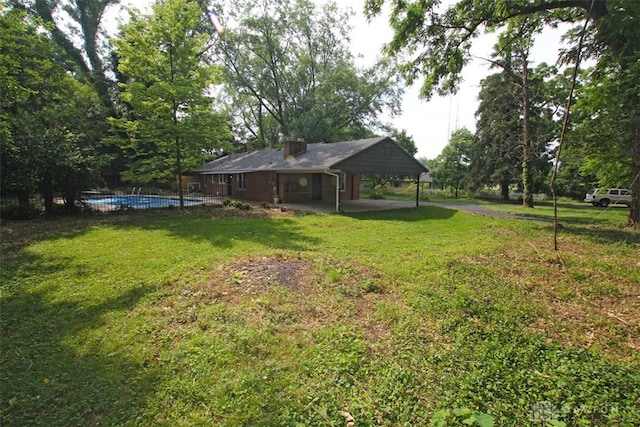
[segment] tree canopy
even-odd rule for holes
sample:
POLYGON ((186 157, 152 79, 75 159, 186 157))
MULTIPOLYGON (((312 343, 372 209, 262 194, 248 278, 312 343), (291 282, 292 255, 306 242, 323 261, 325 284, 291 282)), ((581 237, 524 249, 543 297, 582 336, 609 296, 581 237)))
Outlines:
POLYGON ((0 79, 1 155, 2 193, 17 195, 23 208, 28 207, 30 197, 37 190, 42 191, 47 212, 53 209, 53 186, 63 189, 67 207, 72 209, 79 189, 96 174, 102 165, 98 143, 104 130, 104 118, 102 109, 94 91, 68 74, 60 64, 61 51, 44 33, 40 21, 32 18, 22 9, 16 8, 5 11, 0 5, 0 26, 2 33, 0 44, 0 79))
POLYGON ((224 9, 233 25, 228 26, 224 36, 217 48, 224 65, 225 75, 235 119, 235 128, 245 141, 258 148, 273 146, 287 136, 306 139, 311 142, 330 142, 367 137, 380 126, 378 115, 384 110, 398 112, 400 90, 394 75, 382 65, 368 69, 357 69, 348 47, 349 13, 341 10, 333 1, 320 6, 309 0, 288 0, 273 2, 263 0, 259 2, 230 2, 224 9))
POLYGON ((75 74, 81 79, 93 86, 100 98, 105 108, 112 113, 114 106, 115 94, 113 80, 108 77, 107 71, 112 69, 109 59, 110 52, 105 34, 102 27, 104 14, 112 6, 118 4, 120 0, 10 0, 9 4, 28 11, 32 16, 37 16, 46 24, 53 41, 61 48, 65 55, 64 59, 61 63, 67 69, 75 74), (68 17, 65 21, 63 16, 68 17))
MULTIPOLYGON (((422 79, 421 94, 428 99, 435 93, 442 94, 455 93, 461 80, 461 71, 470 58, 470 50, 474 40, 484 31, 504 30, 509 23, 524 16, 532 16, 540 22, 552 27, 564 22, 579 23, 588 18, 585 41, 582 53, 577 51, 577 43, 563 54, 561 59, 568 62, 576 60, 581 55, 596 60, 596 74, 600 79, 597 84, 617 89, 618 101, 628 107, 622 112, 629 126, 619 130, 627 135, 618 137, 629 141, 631 164, 627 174, 633 197, 629 223, 634 226, 640 224, 640 116, 639 110, 640 100, 638 63, 640 58, 640 2, 629 0, 567 0, 505 1, 483 0, 478 1, 458 0, 443 8, 439 0, 424 0, 393 2, 382 0, 366 0, 365 12, 370 16, 380 13, 385 3, 390 3, 391 10, 389 23, 395 33, 385 49, 390 56, 403 58, 404 62, 399 68, 409 83, 422 79)), ((566 34, 569 40, 577 41, 582 32, 580 25, 566 34)), ((600 114, 612 108, 604 99, 593 111, 598 110, 600 114)))
POLYGON ((122 27, 122 35, 114 41, 120 60, 119 71, 129 78, 122 85, 121 99, 131 108, 122 119, 111 119, 117 130, 126 132, 127 138, 120 140, 120 145, 131 160, 131 167, 127 174, 127 180, 139 183, 147 183, 172 177, 176 179, 181 206, 183 206, 182 174, 204 161, 203 153, 214 148, 221 148, 225 139, 229 138, 227 122, 223 116, 213 112, 213 97, 207 94, 211 85, 220 81, 218 68, 206 63, 206 51, 210 47, 209 34, 198 31, 202 14, 198 4, 185 0, 161 0, 153 5, 153 14, 142 16, 132 10, 129 24, 122 27))
POLYGON ((450 141, 445 147, 440 155, 430 164, 431 168, 431 175, 437 185, 445 188, 448 187, 452 189, 455 197, 458 197, 460 189, 467 175, 470 162, 469 154, 475 138, 472 132, 464 127, 453 132, 450 141))

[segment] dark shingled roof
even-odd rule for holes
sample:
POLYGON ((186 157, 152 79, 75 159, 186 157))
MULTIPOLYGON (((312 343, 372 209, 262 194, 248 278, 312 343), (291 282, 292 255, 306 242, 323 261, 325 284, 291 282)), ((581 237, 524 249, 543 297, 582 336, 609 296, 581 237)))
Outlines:
MULTIPOLYGON (((264 171, 291 172, 321 172, 334 167, 360 153, 382 142, 391 142, 413 162, 418 163, 415 159, 401 149, 387 137, 378 137, 366 139, 331 143, 308 143, 306 151, 298 156, 285 159, 282 148, 273 149, 243 153, 232 154, 215 160, 206 164, 199 168, 192 170, 193 173, 208 174, 231 174, 264 171)), ((420 165, 420 173, 427 170, 420 165)))

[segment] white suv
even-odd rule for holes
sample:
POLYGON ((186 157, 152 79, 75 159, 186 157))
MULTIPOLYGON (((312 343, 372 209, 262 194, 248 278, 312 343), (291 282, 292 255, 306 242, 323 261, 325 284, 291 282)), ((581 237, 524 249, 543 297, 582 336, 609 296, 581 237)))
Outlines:
POLYGON ((596 188, 586 194, 584 201, 590 203, 594 206, 606 207, 610 204, 623 204, 629 207, 631 206, 631 193, 628 189, 612 188, 596 188))

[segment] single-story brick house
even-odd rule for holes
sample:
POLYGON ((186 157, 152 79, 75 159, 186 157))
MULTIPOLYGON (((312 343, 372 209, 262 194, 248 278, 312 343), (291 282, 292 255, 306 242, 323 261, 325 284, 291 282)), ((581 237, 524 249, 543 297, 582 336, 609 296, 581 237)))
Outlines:
POLYGON ((232 154, 212 161, 191 172, 200 177, 201 189, 206 195, 223 196, 246 200, 290 203, 307 202, 335 201, 337 212, 340 207, 340 200, 358 200, 360 195, 360 175, 365 174, 390 174, 415 176, 417 181, 420 174, 428 171, 425 167, 387 136, 367 139, 330 143, 310 143, 300 140, 285 141, 283 148, 232 154))

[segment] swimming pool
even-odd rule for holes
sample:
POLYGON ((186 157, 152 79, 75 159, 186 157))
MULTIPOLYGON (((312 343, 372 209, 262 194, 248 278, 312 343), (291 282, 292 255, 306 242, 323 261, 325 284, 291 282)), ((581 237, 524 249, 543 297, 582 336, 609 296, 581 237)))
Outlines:
MULTIPOLYGON (((138 209, 157 208, 161 207, 180 206, 179 198, 175 197, 151 196, 131 195, 115 196, 100 198, 91 198, 83 200, 88 204, 99 209, 110 210, 116 209, 122 207, 126 207, 138 209)), ((200 205, 204 203, 202 200, 192 199, 184 199, 184 206, 200 205)))

